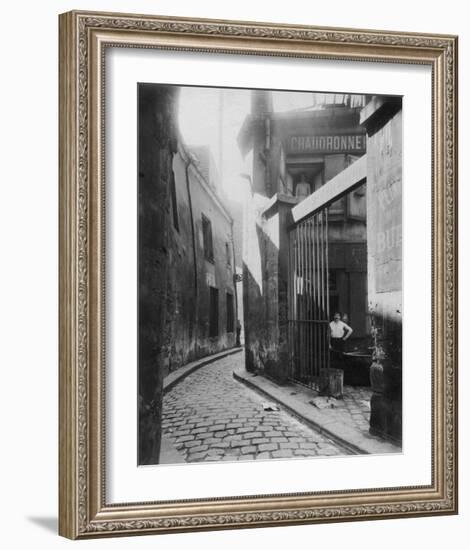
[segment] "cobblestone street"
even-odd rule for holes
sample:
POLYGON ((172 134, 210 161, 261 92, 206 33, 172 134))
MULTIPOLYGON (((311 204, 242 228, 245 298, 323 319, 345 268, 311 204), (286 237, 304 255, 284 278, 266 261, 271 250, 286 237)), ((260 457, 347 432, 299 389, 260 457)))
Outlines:
POLYGON ((316 431, 303 424, 284 410, 263 410, 266 399, 234 379, 232 375, 233 371, 243 359, 243 353, 237 353, 205 366, 194 372, 171 389, 164 397, 163 414, 163 432, 186 462, 214 461, 223 460, 228 461, 281 458, 344 455, 349 453, 316 431))

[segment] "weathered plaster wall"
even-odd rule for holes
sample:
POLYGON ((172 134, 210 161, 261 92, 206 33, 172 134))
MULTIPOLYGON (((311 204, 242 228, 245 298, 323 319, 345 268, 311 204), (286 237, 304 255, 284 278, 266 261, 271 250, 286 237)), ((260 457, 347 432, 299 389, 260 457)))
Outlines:
POLYGON ((397 440, 401 440, 402 432, 401 420, 402 416, 402 291, 402 113, 401 109, 392 116, 387 114, 370 125, 368 131, 367 201, 368 209, 368 284, 369 310, 374 339, 374 363, 372 371, 376 393, 372 403, 371 429, 397 440))
POLYGON ((258 371, 282 383, 287 380, 289 368, 288 351, 287 286, 288 282, 288 235, 286 229, 289 219, 292 203, 284 203, 279 199, 267 214, 264 209, 268 201, 265 197, 258 196, 247 203, 244 221, 245 238, 244 243, 244 315, 246 366, 248 370, 258 371))
POLYGON ((236 296, 233 277, 234 262, 232 239, 232 220, 181 144, 176 123, 178 87, 145 84, 139 87, 139 334, 139 464, 158 463, 160 440, 160 427, 163 378, 170 372, 194 359, 218 352, 235 345, 236 296), (218 288, 218 336, 209 336, 209 286, 218 288), (213 250, 213 261, 206 261, 204 254, 202 220, 203 213, 212 224, 213 250), (227 332, 227 291, 233 295, 233 332, 227 332), (172 186, 176 196, 172 200, 172 186))
POLYGON ((233 296, 235 306, 234 267, 232 225, 232 221, 226 210, 222 210, 220 206, 209 193, 200 178, 195 169, 190 169, 189 176, 191 190, 196 240, 196 252, 198 268, 199 291, 197 308, 198 312, 198 329, 197 356, 200 357, 217 352, 235 345, 235 332, 226 333, 227 324, 226 293, 230 292, 233 296), (219 291, 219 335, 215 337, 209 337, 209 286, 216 287, 219 291), (213 242, 214 262, 209 262, 204 257, 202 219, 202 214, 211 221, 213 242), (231 257, 230 264, 227 260, 227 246, 231 257))
POLYGON ((227 311, 226 292, 233 294, 235 314, 235 293, 233 277, 234 260, 233 255, 231 219, 214 197, 213 190, 208 187, 201 174, 191 161, 181 145, 173 158, 172 166, 174 175, 177 200, 178 230, 170 220, 170 271, 167 284, 166 303, 168 314, 165 354, 164 375, 195 359, 221 351, 235 345, 235 332, 227 332, 227 311), (219 292, 218 313, 218 336, 209 336, 210 313, 209 308, 210 303, 209 290, 210 286, 217 288, 219 292), (211 262, 205 258, 203 241, 202 214, 211 221, 214 258, 211 262), (227 244, 232 260, 227 262, 227 244))
MULTIPOLYGON (((266 265, 264 238, 265 233, 261 213, 267 202, 266 197, 254 194, 244 205, 243 230, 244 235, 243 244, 243 301, 245 340, 246 369, 252 371, 264 369, 264 359, 267 355, 268 328, 266 306, 266 289, 265 285, 266 265)), ((276 295, 271 297, 276 300, 276 295)))
POLYGON ((177 95, 177 88, 161 86, 139 85, 139 117, 138 121, 139 143, 139 239, 138 243, 139 265, 138 327, 139 379, 139 464, 157 463, 159 458, 162 396, 162 385, 165 361, 165 348, 168 326, 167 308, 163 307, 167 291, 165 283, 169 278, 171 217, 170 184, 172 165, 172 156, 176 146, 176 129, 174 124, 177 95))

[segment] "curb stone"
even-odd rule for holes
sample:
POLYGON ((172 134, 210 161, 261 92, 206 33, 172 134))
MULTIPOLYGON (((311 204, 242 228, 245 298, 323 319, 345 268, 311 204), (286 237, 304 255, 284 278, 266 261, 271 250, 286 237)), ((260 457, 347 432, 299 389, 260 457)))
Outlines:
POLYGON ((200 368, 218 360, 237 353, 243 350, 242 346, 225 350, 216 354, 210 355, 189 363, 169 374, 163 379, 163 393, 167 392, 189 375, 200 368))
POLYGON ((233 372, 233 376, 236 380, 281 406, 301 422, 318 431, 352 454, 356 455, 401 453, 401 448, 383 441, 372 435, 362 433, 356 428, 349 426, 339 417, 332 414, 330 410, 324 412, 315 410, 312 406, 286 395, 284 389, 261 375, 257 376, 250 375, 243 367, 233 372))

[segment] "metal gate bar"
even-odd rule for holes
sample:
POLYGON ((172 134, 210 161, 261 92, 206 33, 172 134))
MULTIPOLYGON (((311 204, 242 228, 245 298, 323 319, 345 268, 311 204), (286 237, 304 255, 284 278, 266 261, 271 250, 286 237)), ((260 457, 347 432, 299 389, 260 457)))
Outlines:
POLYGON ((329 320, 328 276, 328 212, 325 208, 297 224, 290 232, 288 311, 289 315, 290 371, 293 379, 312 388, 319 389, 323 372, 329 368, 328 324, 329 320))

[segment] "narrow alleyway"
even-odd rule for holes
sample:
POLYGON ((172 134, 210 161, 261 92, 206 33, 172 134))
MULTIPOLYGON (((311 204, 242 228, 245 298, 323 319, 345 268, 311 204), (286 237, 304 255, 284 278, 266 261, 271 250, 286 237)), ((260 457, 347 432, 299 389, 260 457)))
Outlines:
POLYGON ((232 375, 233 371, 243 359, 243 353, 237 353, 200 368, 172 388, 164 397, 163 416, 163 429, 165 435, 186 462, 215 461, 224 460, 228 461, 262 459, 343 455, 347 452, 319 433, 303 424, 284 410, 263 410, 266 399, 234 379, 232 375))

